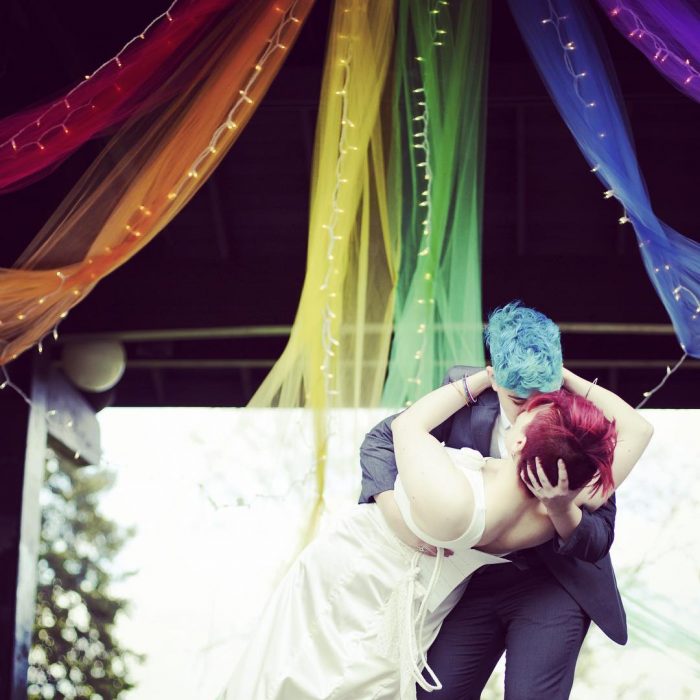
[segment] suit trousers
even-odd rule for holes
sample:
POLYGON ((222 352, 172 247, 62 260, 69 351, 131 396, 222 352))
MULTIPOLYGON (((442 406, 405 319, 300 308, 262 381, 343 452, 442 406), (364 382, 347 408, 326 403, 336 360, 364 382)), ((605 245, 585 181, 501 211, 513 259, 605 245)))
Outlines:
MULTIPOLYGON (((443 685, 443 689, 430 697, 442 700, 477 700, 502 654, 506 651, 505 700, 566 700, 570 694, 578 655, 590 623, 589 617, 543 565, 537 564, 524 569, 512 564, 491 565, 478 570, 472 577, 460 601, 447 617, 436 640, 429 651, 428 661, 443 685)), ((428 694, 418 688, 417 695, 420 700, 429 700, 428 694)))

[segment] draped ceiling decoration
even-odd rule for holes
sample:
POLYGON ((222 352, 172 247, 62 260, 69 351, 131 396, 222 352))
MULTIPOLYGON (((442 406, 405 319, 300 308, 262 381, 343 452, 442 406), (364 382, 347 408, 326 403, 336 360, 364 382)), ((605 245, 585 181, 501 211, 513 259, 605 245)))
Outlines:
MULTIPOLYGON (((307 273, 291 341, 250 405, 312 407, 321 419, 328 407, 375 405, 381 396, 392 329, 394 334, 383 402, 393 406, 406 404, 438 382, 453 361, 482 363, 480 276, 485 91, 489 9, 488 3, 404 0, 395 19, 392 3, 344 0, 336 4, 327 55, 314 158, 307 273), (394 80, 385 80, 393 56, 394 80)), ((63 98, 0 122, 0 190, 39 176, 100 130, 131 116, 11 269, 0 269, 0 365, 41 340, 104 277, 141 249, 182 209, 235 142, 278 70, 313 0, 180 0, 63 98), (11 170, 26 160, 26 171, 11 170)), ((639 170, 612 66, 587 9, 569 0, 510 0, 511 9, 553 98, 592 168, 607 187, 605 196, 618 198, 636 231, 645 266, 672 319, 684 351, 699 356, 700 247, 655 218, 639 170)), ((652 26, 652 2, 642 18, 639 0, 624 0, 609 9, 612 19, 635 15, 643 38, 660 37, 660 10, 652 26)), ((325 438, 319 437, 319 464, 323 464, 325 438)), ((663 64, 676 55, 667 41, 663 64)), ((682 0, 675 0, 668 6, 687 7, 682 0)))
POLYGON ((482 220, 486 74, 490 4, 481 2, 452 3, 418 0, 400 2, 394 66, 395 90, 392 105, 391 194, 389 206, 393 231, 400 232, 400 265, 390 366, 383 398, 384 405, 395 407, 408 404, 440 383, 450 365, 459 362, 477 365, 484 363, 481 303, 481 230, 482 220))
POLYGON ((213 172, 246 125, 286 57, 311 6, 313 0, 239 0, 208 30, 161 88, 170 98, 144 116, 133 117, 121 128, 11 269, 0 269, 0 365, 8 362, 45 337, 94 287, 98 281, 135 255, 176 216, 213 172))
POLYGON ((321 509, 328 441, 328 408, 376 405, 381 394, 390 339, 395 273, 387 210, 384 145, 380 108, 394 41, 394 3, 369 0, 338 0, 335 4, 329 35, 316 131, 310 205, 307 269, 301 297, 289 342, 285 350, 248 405, 255 407, 305 407, 313 410, 317 503, 307 537, 311 535, 321 509))
POLYGON ((632 224, 646 271, 671 320, 684 353, 700 358, 700 244, 684 236, 659 219, 654 213, 636 156, 631 132, 611 59, 595 21, 586 4, 568 0, 509 0, 509 5, 536 65, 553 100, 592 170, 605 186, 604 197, 618 199, 625 211, 619 222, 632 224))
POLYGON ((643 53, 656 69, 682 92, 700 103, 700 6, 696 0, 598 0, 616 28, 639 50, 643 53))
POLYGON ((132 39, 113 57, 104 63, 65 93, 49 101, 0 119, 0 193, 16 190, 48 174, 68 156, 87 141, 128 118, 143 114, 174 95, 188 79, 188 71, 177 72, 177 78, 169 81, 167 89, 158 89, 183 61, 211 24, 221 19, 221 13, 230 11, 234 0, 175 0, 166 11, 157 17, 138 35, 132 39))

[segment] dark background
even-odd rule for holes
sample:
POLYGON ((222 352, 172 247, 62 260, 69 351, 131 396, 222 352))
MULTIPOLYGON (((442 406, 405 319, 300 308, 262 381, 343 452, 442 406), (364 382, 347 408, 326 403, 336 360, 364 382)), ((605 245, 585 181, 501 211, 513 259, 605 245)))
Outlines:
MULTIPOLYGON (((286 343, 286 329, 293 321, 305 272, 310 169, 326 36, 332 2, 317 0, 296 44, 262 104, 226 159, 180 216, 141 253, 101 283, 60 327, 62 340, 106 332, 125 340, 129 360, 126 375, 107 399, 117 405, 244 405, 286 343), (251 332, 250 327, 282 327, 251 332)), ((665 366, 682 355, 667 316, 644 271, 631 226, 619 226, 620 204, 603 198, 603 187, 589 169, 539 79, 504 0, 494 0, 489 75, 483 261, 483 313, 517 297, 563 324, 564 355, 572 369, 614 388, 633 404, 664 376, 665 366), (647 332, 624 325, 605 333, 600 324, 651 324, 647 332), (593 324, 582 331, 567 324, 593 324)), ((4 115, 61 92, 108 59, 170 4, 167 0, 96 3, 89 0, 6 0, 0 11, 0 115, 4 115)), ((614 28, 591 0, 611 50, 626 102, 642 168, 657 215, 684 234, 700 240, 697 161, 700 152, 699 105, 677 92, 614 28)), ((88 144, 47 178, 23 190, 0 197, 0 265, 10 266, 106 142, 102 139, 88 144)), ((649 407, 699 407, 700 362, 689 360, 650 401, 649 407)))

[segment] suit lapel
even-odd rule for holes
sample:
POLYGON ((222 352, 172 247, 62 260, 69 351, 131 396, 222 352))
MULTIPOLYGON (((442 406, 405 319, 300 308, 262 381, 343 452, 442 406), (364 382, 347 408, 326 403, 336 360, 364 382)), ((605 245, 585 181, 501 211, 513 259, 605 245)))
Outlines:
POLYGON ((494 424, 499 413, 499 404, 496 396, 494 392, 495 401, 491 400, 481 402, 481 396, 479 403, 471 407, 470 411, 471 419, 471 432, 474 446, 483 456, 489 456, 490 452, 491 436, 494 424))

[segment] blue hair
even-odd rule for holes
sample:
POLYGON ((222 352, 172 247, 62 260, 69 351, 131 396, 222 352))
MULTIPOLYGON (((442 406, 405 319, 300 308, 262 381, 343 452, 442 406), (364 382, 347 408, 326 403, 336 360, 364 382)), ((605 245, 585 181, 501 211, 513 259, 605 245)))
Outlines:
POLYGON ((550 319, 534 309, 523 306, 518 300, 495 310, 489 317, 488 325, 485 332, 486 343, 490 351, 491 361, 497 383, 520 397, 526 398, 535 391, 546 392, 554 391, 560 388, 562 383, 562 353, 559 327, 550 319))

